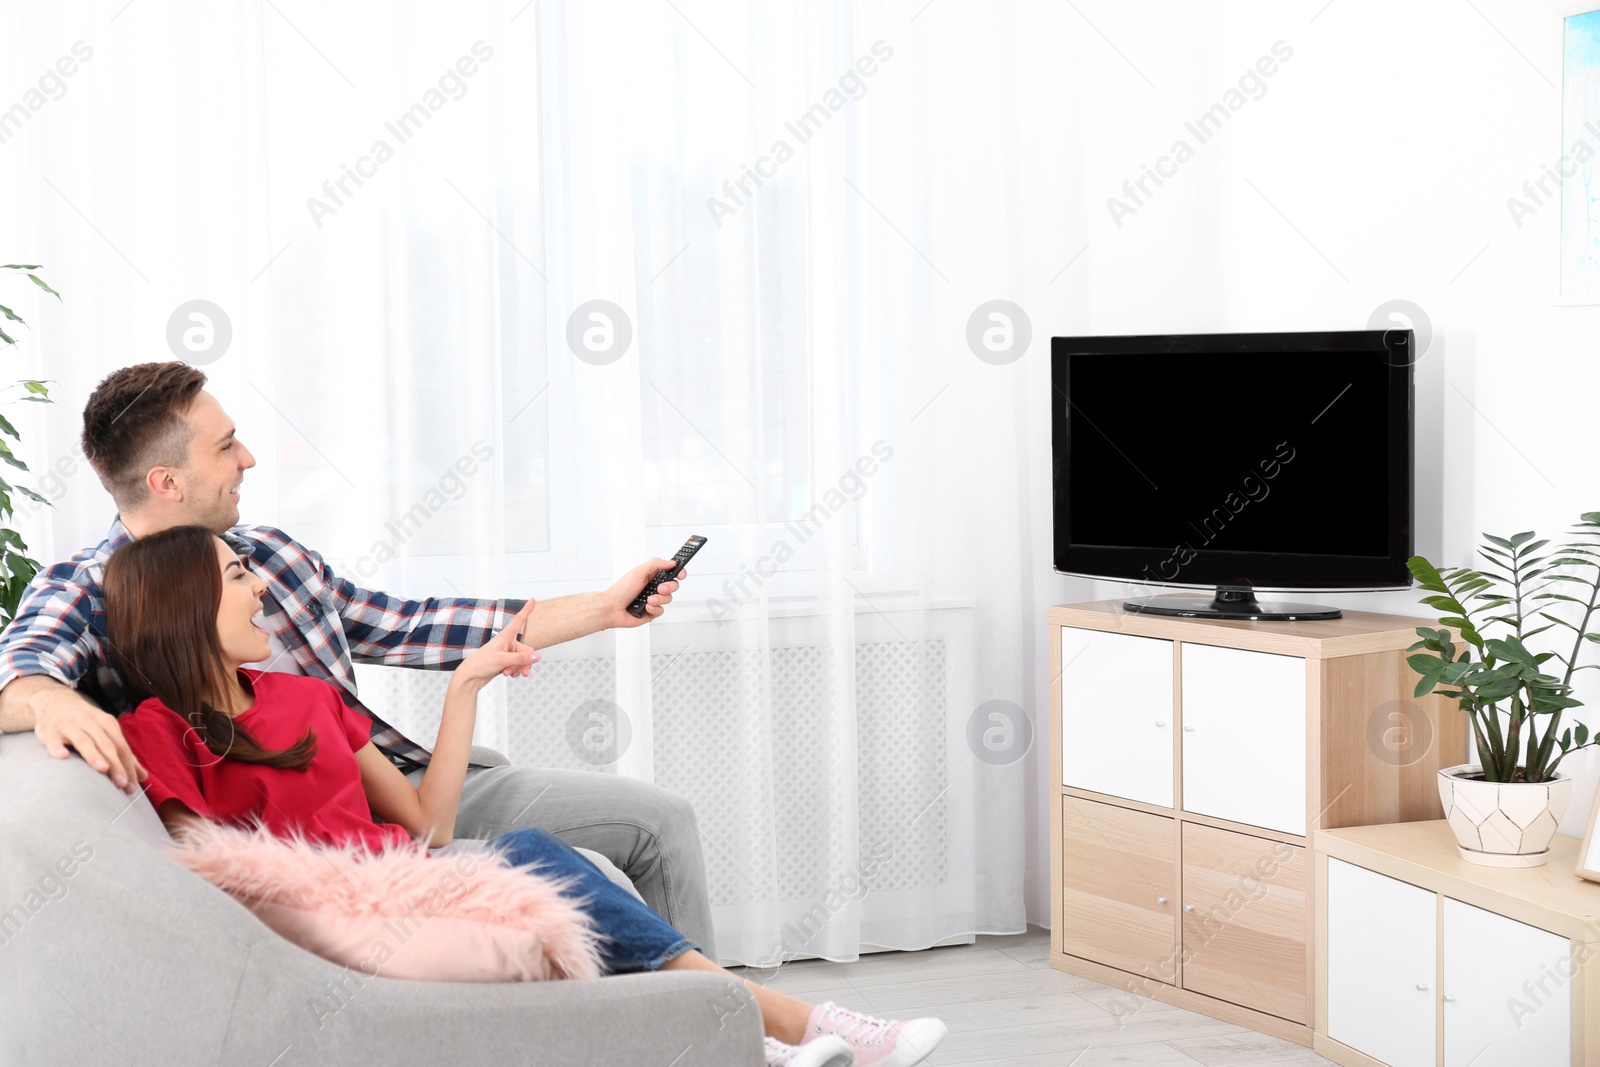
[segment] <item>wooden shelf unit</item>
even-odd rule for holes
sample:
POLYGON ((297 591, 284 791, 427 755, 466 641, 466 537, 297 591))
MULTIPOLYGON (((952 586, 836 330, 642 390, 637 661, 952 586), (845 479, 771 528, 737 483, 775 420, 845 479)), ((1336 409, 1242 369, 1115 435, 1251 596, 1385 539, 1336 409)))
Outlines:
POLYGON ((1052 861, 1052 967, 1311 1046, 1317 956, 1313 924, 1317 888, 1308 845, 1323 828, 1441 819, 1435 771, 1466 759, 1466 733, 1453 707, 1439 697, 1412 699, 1416 677, 1404 660, 1417 628, 1432 620, 1359 612, 1317 622, 1220 622, 1126 612, 1117 600, 1049 608, 1052 861))

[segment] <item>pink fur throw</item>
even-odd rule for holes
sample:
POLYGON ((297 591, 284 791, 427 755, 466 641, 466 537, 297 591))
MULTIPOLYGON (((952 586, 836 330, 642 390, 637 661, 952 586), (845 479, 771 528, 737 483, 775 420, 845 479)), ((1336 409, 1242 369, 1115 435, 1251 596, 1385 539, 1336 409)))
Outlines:
POLYGON ((378 853, 273 837, 268 831, 207 823, 184 835, 170 851, 182 865, 235 897, 278 934, 317 955, 372 976, 426 980, 495 981, 598 977, 602 971, 592 919, 561 894, 562 881, 510 866, 501 853, 488 851, 430 855, 420 842, 389 847, 378 853))

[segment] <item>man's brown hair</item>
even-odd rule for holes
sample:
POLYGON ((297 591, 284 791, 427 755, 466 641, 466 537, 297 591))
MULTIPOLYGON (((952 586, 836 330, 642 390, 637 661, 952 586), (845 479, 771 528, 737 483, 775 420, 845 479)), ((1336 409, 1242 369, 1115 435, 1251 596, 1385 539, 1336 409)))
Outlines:
POLYGON ((184 416, 207 380, 205 374, 191 365, 178 361, 138 364, 116 370, 101 381, 87 401, 83 416, 82 451, 120 508, 133 508, 144 502, 147 494, 146 475, 153 466, 178 466, 185 460, 191 433, 184 416))

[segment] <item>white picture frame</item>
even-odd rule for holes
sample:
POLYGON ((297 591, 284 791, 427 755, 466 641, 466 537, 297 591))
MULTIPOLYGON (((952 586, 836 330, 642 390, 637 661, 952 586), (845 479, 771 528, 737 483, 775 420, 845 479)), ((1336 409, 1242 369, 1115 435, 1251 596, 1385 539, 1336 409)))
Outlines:
POLYGON ((1591 881, 1600 882, 1600 835, 1596 832, 1600 822, 1600 791, 1597 791, 1586 832, 1580 846, 1576 872, 1577 876, 1591 881))
POLYGON ((1589 196, 1592 184, 1600 180, 1600 106, 1600 8, 1591 0, 1561 15, 1561 158, 1557 166, 1562 174, 1559 189, 1557 306, 1600 306, 1600 199, 1589 196))

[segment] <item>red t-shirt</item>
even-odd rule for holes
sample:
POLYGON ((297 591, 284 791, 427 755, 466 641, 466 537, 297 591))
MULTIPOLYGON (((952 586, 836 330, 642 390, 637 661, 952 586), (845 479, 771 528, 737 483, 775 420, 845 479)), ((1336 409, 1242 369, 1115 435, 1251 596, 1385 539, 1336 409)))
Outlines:
POLYGON ((148 797, 158 811, 163 802, 174 798, 201 816, 223 823, 245 824, 258 821, 278 837, 298 831, 308 840, 333 844, 360 843, 375 851, 390 842, 409 843, 413 837, 400 825, 374 822, 354 753, 370 741, 371 720, 346 706, 333 684, 309 676, 248 670, 241 672, 254 689, 254 705, 237 717, 264 749, 279 750, 294 746, 310 726, 317 738, 316 754, 303 769, 277 768, 215 756, 179 715, 153 696, 117 720, 134 754, 148 773, 148 797))

